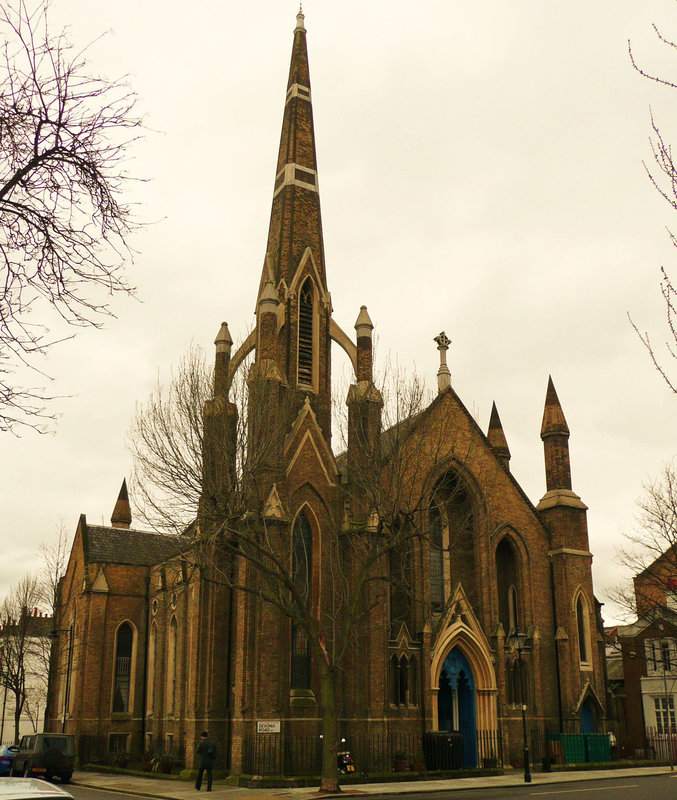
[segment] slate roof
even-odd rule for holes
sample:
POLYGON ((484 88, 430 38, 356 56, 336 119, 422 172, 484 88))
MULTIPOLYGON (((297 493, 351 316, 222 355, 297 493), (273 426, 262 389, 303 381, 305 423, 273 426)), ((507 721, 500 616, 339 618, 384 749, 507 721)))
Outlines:
POLYGON ((112 563, 141 566, 149 566, 161 563, 188 549, 192 543, 188 537, 177 535, 165 535, 130 529, 86 525, 87 550, 86 555, 88 563, 112 563))

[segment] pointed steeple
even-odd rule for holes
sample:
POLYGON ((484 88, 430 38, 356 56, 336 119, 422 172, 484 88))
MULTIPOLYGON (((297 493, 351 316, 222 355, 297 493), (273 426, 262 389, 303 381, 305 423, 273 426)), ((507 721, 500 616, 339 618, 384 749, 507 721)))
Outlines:
POLYGON ((126 479, 123 479, 122 485, 110 520, 112 527, 130 529, 132 518, 126 483, 126 479))
POLYGON ((541 435, 544 445, 544 450, 547 491, 558 489, 572 489, 568 440, 570 432, 551 377, 549 377, 541 430, 541 435))
POLYGON ((288 387, 292 400, 291 419, 296 414, 308 395, 319 424, 328 442, 331 436, 331 301, 327 287, 317 171, 317 163, 304 13, 299 9, 295 28, 274 186, 268 237, 256 302, 257 326, 255 363, 266 379, 274 377, 288 387))
POLYGON ((509 449, 495 402, 493 402, 492 407, 487 437, 493 450, 496 455, 506 468, 509 468, 509 463, 511 455, 509 449))
POLYGON ((320 290, 326 293, 326 281, 317 171, 317 164, 304 14, 300 9, 295 29, 274 187, 274 192, 264 268, 259 293, 259 299, 267 281, 271 279, 276 287, 283 278, 289 288, 307 249, 310 249, 321 285, 320 290))

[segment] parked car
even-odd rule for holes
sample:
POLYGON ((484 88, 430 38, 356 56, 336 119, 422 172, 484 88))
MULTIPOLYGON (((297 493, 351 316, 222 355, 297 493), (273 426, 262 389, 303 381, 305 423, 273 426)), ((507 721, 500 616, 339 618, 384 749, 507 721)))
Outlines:
POLYGON ((14 776, 22 775, 27 778, 35 774, 49 781, 56 775, 60 778, 62 783, 67 783, 71 778, 74 767, 74 738, 72 734, 54 733, 38 733, 22 737, 17 751, 12 762, 10 774, 14 776))
POLYGON ((42 780, 9 777, 0 778, 0 800, 66 800, 74 796, 60 787, 42 780))
POLYGON ((0 776, 9 775, 12 761, 15 754, 18 750, 18 746, 12 745, 4 745, 0 747, 0 776))

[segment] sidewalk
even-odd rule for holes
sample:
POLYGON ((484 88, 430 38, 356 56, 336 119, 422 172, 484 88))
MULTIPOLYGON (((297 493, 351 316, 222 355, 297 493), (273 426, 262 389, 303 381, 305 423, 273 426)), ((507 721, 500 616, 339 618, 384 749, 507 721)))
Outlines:
MULTIPOLYGON (((172 800, 195 800, 198 796, 193 782, 79 771, 73 774, 73 784, 97 789, 135 794, 145 797, 172 800)), ((428 792, 433 793, 454 790, 524 786, 523 772, 516 770, 504 775, 443 780, 411 781, 396 783, 374 783, 346 786, 341 796, 365 796, 386 794, 391 795, 428 792)), ((670 773, 668 766, 584 771, 536 773, 532 776, 532 786, 582 781, 638 777, 670 773)), ((231 787, 220 781, 215 781, 209 800, 272 800, 279 797, 288 800, 309 800, 326 796, 311 788, 289 788, 251 789, 231 787)), ((207 787, 203 784, 202 792, 207 787)), ((674 774, 677 779, 677 770, 674 774)))

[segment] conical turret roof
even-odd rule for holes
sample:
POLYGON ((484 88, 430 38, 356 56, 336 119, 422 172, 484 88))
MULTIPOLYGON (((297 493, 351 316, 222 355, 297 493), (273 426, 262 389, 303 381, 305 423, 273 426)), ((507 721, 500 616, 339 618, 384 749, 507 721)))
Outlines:
POLYGON ((541 438, 552 435, 561 435, 569 437, 570 433, 564 414, 551 377, 549 376, 548 384, 541 430, 541 438))
POLYGON ((126 483, 126 479, 123 479, 122 485, 111 517, 111 525, 114 527, 129 528, 132 521, 131 511, 126 483))
POLYGON ((492 407, 487 437, 492 448, 498 457, 510 460, 510 452, 495 402, 493 402, 492 407))

